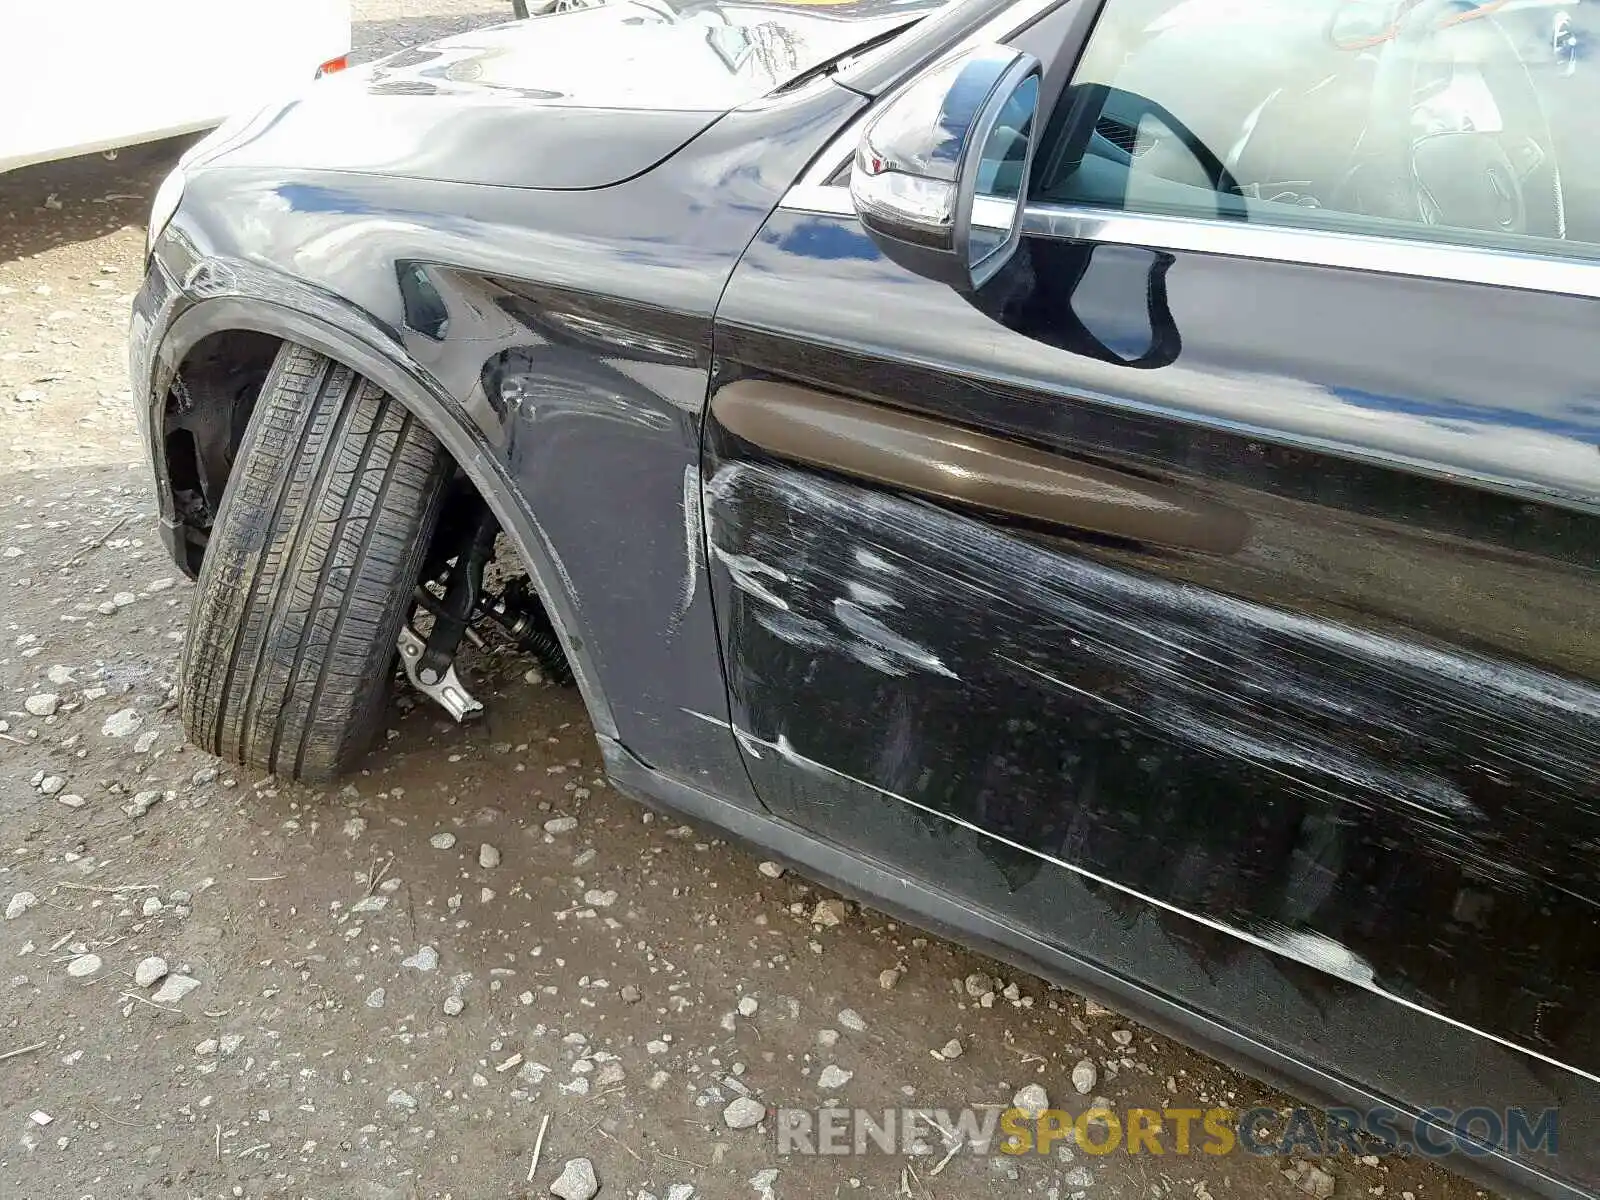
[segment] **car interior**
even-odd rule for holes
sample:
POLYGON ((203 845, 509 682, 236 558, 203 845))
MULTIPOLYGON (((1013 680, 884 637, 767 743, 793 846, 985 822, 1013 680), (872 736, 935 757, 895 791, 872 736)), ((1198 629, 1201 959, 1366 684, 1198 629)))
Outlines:
POLYGON ((1525 250, 1590 253, 1581 243, 1600 242, 1600 159, 1582 139, 1599 95, 1586 56, 1597 18, 1593 0, 1109 0, 1034 165, 1033 199, 1141 212, 1428 237, 1525 250))

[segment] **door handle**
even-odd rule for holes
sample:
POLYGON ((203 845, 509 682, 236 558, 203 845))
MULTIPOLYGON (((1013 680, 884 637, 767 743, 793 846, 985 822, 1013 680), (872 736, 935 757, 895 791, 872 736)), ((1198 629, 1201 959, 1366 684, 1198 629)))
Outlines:
POLYGON ((1161 545, 1225 555, 1239 551, 1249 534, 1250 518, 1240 510, 1193 495, 1186 490, 1048 452, 943 421, 788 384, 743 379, 720 388, 711 403, 712 414, 731 433, 772 454, 910 492, 1063 527, 1161 545))

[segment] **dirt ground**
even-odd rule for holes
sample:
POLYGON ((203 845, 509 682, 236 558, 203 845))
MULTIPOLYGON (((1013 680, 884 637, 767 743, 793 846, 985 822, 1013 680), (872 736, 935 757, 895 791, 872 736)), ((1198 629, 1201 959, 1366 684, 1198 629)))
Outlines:
MULTIPOLYGON (((125 373, 124 334, 151 190, 182 148, 171 144, 0 175, 0 907, 0 1132, 0 1199, 139 1197, 543 1197, 570 1158, 590 1159, 604 1197, 1166 1197, 1373 1196, 1428 1200, 1487 1195, 1425 1163, 1347 1157, 1297 1163, 1243 1156, 978 1155, 936 1144, 928 1156, 780 1157, 770 1126, 730 1129, 723 1109, 744 1094, 766 1105, 817 1105, 827 1092, 864 1107, 1006 1105, 1022 1085, 1041 1084, 1055 1104, 1288 1106, 1288 1099, 1078 998, 853 905, 836 927, 812 921, 824 892, 713 835, 649 812, 610 791, 577 693, 525 677, 528 661, 480 654, 466 668, 490 706, 486 722, 461 730, 396 686, 387 741, 346 785, 319 793, 232 768, 184 746, 172 700, 191 588, 161 551, 125 373), (1079 1095, 1070 1076, 1083 1059, 1095 1068, 1090 1094, 1079 1095)), ((362 0, 357 40, 363 58, 503 15, 496 0, 362 0)))

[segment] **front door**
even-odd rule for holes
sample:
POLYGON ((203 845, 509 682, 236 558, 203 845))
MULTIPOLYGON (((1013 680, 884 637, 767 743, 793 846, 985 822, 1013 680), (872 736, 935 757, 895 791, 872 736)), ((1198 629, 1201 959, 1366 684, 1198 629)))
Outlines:
MULTIPOLYGON (((1170 1005, 1290 1074, 1421 1107, 1562 1107, 1566 1129, 1592 1128, 1600 1113, 1600 1041, 1591 1000, 1600 981, 1600 454, 1600 154, 1581 123, 1600 97, 1600 71, 1539 35, 1551 6, 1350 5, 1327 0, 1105 0, 1089 37, 1088 0, 1071 0, 1018 40, 1043 60, 1054 109, 1035 154, 1023 243, 1014 261, 970 299, 886 260, 853 217, 839 151, 793 191, 740 264, 717 315, 717 377, 703 471, 705 519, 735 732, 761 798, 785 819, 959 895, 1159 1011, 1170 1005), (1077 494, 1057 515, 1007 504, 1032 471, 1077 494), (806 430, 853 436, 860 451, 818 460, 806 430)), ((1600 1148, 1571 1136, 1539 1172, 1600 1179, 1600 1148)))

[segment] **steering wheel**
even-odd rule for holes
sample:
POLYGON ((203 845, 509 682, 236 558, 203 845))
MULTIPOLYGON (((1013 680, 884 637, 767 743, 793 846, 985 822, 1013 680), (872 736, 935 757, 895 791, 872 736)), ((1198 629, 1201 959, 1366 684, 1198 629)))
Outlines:
POLYGON ((1450 25, 1461 26, 1459 0, 1423 0, 1402 19, 1380 53, 1354 181, 1358 209, 1371 215, 1434 225, 1554 238, 1566 237, 1565 203, 1552 135, 1535 86, 1510 37, 1491 15, 1473 16, 1469 22, 1488 51, 1475 66, 1502 120, 1500 132, 1463 128, 1418 134, 1412 126, 1418 71, 1428 49, 1450 25))

